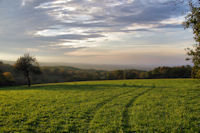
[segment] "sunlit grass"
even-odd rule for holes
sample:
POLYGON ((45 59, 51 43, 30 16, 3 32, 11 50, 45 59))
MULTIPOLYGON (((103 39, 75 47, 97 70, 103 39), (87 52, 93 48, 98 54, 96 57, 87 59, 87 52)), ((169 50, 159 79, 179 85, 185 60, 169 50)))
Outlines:
POLYGON ((105 81, 81 82, 62 83, 52 84, 43 84, 35 85, 30 88, 25 86, 1 88, 0 91, 0 132, 134 132, 132 131, 141 132, 200 132, 200 83, 198 80, 186 79, 175 79, 167 80, 162 80, 127 80, 105 81))

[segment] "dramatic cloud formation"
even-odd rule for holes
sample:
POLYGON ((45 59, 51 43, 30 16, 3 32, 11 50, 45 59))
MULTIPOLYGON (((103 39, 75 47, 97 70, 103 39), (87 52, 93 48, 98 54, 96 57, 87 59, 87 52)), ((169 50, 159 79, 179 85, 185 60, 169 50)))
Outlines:
POLYGON ((180 64, 184 64, 185 53, 184 48, 192 44, 192 34, 188 31, 184 31, 181 24, 184 19, 182 6, 174 6, 173 2, 169 0, 92 0, 0 0, 0 14, 1 18, 0 25, 0 46, 1 52, 0 57, 3 59, 13 59, 14 55, 20 55, 27 51, 37 55, 43 59, 54 59, 49 61, 77 62, 96 63, 106 63, 121 64, 119 63, 133 64, 138 63, 143 64, 147 63, 151 63, 170 64, 175 63, 180 64), (162 60, 167 58, 167 63, 162 60), (168 58, 173 56, 175 58, 168 58))

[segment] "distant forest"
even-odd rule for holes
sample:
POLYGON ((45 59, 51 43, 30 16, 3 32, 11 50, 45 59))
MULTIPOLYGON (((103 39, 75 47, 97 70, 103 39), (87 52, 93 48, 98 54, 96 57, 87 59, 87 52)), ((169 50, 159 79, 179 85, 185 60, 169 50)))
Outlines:
MULTIPOLYGON (((49 66, 43 66, 41 67, 42 73, 41 75, 31 75, 31 78, 32 84, 47 83, 67 82, 76 81, 100 80, 107 80, 128 79, 147 79, 168 78, 191 78, 192 67, 190 66, 167 67, 158 67, 150 71, 145 71, 130 69, 132 70, 120 70, 108 71, 100 70, 84 69, 80 69, 72 67, 62 66, 57 66, 53 67, 49 66)), ((23 73, 19 73, 15 70, 13 66, 8 64, 4 64, 3 62, 0 62, 0 86, 17 85, 23 85, 27 83, 24 79, 23 73)))

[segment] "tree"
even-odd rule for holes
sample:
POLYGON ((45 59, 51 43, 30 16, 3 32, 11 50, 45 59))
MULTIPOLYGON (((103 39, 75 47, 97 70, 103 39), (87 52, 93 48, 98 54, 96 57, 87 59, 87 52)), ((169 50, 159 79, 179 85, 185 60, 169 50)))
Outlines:
POLYGON ((13 76, 11 72, 4 72, 2 75, 5 81, 5 84, 8 85, 13 85, 15 81, 13 76))
POLYGON ((27 81, 28 87, 32 86, 31 85, 31 81, 30 76, 32 74, 41 74, 41 70, 39 66, 39 64, 36 59, 36 58, 31 56, 29 55, 31 54, 28 53, 24 54, 24 56, 22 56, 18 59, 14 65, 14 68, 18 71, 23 72, 24 75, 27 81))
MULTIPOLYGON (((182 4, 186 3, 184 4, 193 3, 191 4, 196 5, 200 4, 200 0, 175 0, 175 4, 177 5, 180 4, 184 5, 182 4)), ((172 0, 172 2, 173 2, 173 1, 172 0)))
POLYGON ((198 75, 200 72, 200 8, 199 3, 200 5, 200 0, 199 0, 197 4, 193 4, 192 2, 189 2, 190 8, 190 13, 186 16, 184 24, 185 28, 189 28, 191 27, 193 29, 194 39, 196 43, 193 48, 193 49, 189 48, 185 49, 187 50, 187 53, 190 58, 187 58, 187 60, 192 60, 192 61, 194 65, 192 72, 192 76, 193 78, 197 78, 200 77, 200 75, 198 75))

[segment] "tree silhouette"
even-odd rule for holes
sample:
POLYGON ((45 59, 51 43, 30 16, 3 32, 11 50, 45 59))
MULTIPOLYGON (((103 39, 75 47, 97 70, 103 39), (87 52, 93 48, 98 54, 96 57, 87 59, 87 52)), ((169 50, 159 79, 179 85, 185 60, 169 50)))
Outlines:
POLYGON ((31 85, 31 81, 30 76, 32 74, 41 74, 41 70, 40 69, 39 64, 36 59, 35 57, 29 55, 31 54, 27 53, 25 54, 23 55, 25 56, 22 56, 19 58, 18 59, 14 65, 14 68, 18 71, 23 72, 24 75, 27 81, 28 87, 32 86, 31 85))

